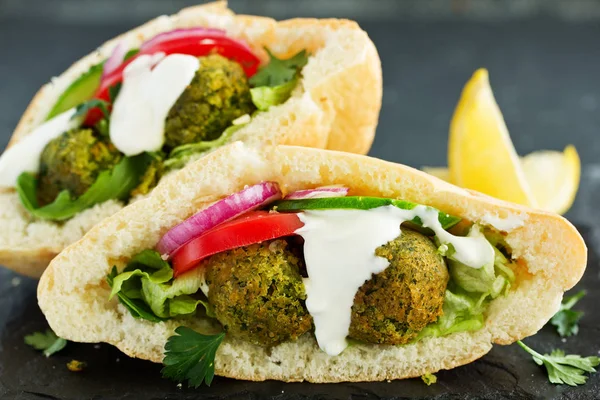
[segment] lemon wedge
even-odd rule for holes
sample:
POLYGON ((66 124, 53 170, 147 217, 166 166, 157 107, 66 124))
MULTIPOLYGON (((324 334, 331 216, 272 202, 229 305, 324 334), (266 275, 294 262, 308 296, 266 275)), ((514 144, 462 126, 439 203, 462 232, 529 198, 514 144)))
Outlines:
POLYGON ((502 115, 491 90, 487 70, 479 68, 465 86, 451 121, 448 154, 450 178, 455 185, 479 191, 497 198, 529 206, 536 207, 537 203, 527 183, 524 172, 511 140, 502 115))
POLYGON ((574 201, 579 186, 581 170, 580 158, 574 146, 570 145, 565 148, 563 152, 542 150, 534 152, 522 158, 522 166, 528 183, 532 191, 537 202, 538 207, 544 210, 563 214, 570 208, 574 201))
MULTIPOLYGON (((527 183, 535 198, 538 208, 560 214, 566 213, 573 203, 579 186, 581 170, 580 158, 574 146, 570 145, 565 148, 563 152, 544 150, 534 152, 520 159, 527 183)), ((440 167, 423 167, 422 171, 441 179, 453 183, 450 177, 450 172, 448 168, 440 167)))

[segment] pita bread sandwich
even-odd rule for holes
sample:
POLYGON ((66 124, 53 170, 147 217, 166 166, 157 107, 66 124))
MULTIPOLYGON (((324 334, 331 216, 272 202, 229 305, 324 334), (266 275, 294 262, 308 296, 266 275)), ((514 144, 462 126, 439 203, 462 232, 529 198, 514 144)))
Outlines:
POLYGON ((66 246, 76 241, 96 223, 120 210, 125 204, 147 194, 162 179, 191 161, 229 142, 242 141, 252 145, 286 144, 338 150, 366 154, 373 140, 381 104, 382 82, 380 61, 373 43, 354 21, 331 19, 295 19, 278 22, 266 17, 235 15, 222 1, 185 9, 172 16, 161 16, 107 42, 40 89, 23 115, 0 161, 0 264, 26 275, 39 277, 51 259, 66 246))
POLYGON ((272 146, 258 150, 236 142, 210 154, 161 183, 148 197, 132 204, 101 222, 53 260, 39 282, 38 302, 55 334, 77 342, 109 342, 128 355, 164 364, 163 375, 196 386, 211 382, 214 374, 240 379, 324 382, 373 381, 414 377, 467 364, 489 352, 493 344, 509 344, 537 332, 557 312, 564 292, 580 280, 586 265, 587 249, 578 231, 561 216, 498 200, 457 187, 410 167, 359 155, 326 150, 288 146, 272 146))

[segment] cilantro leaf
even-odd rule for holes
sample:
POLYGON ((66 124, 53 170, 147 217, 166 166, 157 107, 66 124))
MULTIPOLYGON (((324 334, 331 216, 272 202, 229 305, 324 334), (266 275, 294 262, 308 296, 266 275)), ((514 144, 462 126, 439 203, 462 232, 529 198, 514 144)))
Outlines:
POLYGON ((97 107, 101 110, 107 120, 110 114, 108 108, 110 104, 106 101, 99 99, 92 99, 84 102, 80 104, 76 107, 76 111, 71 118, 72 119, 83 117, 92 109, 97 107))
POLYGON ((578 322, 584 314, 583 312, 571 310, 571 309, 586 293, 585 291, 581 291, 572 296, 564 298, 559 310, 552 318, 550 322, 556 327, 558 332, 561 337, 567 337, 578 334, 579 329, 578 322))
POLYGON ((204 381, 209 387, 214 377, 214 360, 216 352, 226 333, 221 333, 214 335, 203 335, 189 328, 181 326, 175 330, 176 335, 170 337, 165 346, 165 356, 163 360, 164 367, 162 370, 163 377, 171 379, 180 382, 188 379, 188 386, 196 388, 200 386, 204 381))
POLYGON ((436 383, 437 381, 437 376, 431 373, 427 373, 423 375, 422 374, 421 378, 426 385, 429 386, 436 383))
POLYGON ((587 381, 587 376, 584 375, 585 372, 596 372, 595 367, 600 364, 600 357, 592 356, 583 358, 578 355, 567 355, 561 350, 556 349, 552 351, 550 355, 546 354, 542 355, 525 345, 522 341, 518 341, 519 346, 532 355, 534 362, 540 366, 544 365, 548 373, 549 381, 556 384, 566 384, 571 386, 575 386, 583 384, 587 381))
POLYGON ((27 345, 31 346, 37 350, 43 350, 45 356, 48 357, 57 352, 61 350, 66 346, 67 342, 66 340, 57 336, 51 329, 47 329, 46 332, 35 332, 31 334, 24 337, 24 341, 27 345))
POLYGON ((270 86, 272 87, 284 84, 294 79, 301 68, 307 64, 308 60, 308 55, 304 49, 290 58, 285 60, 280 59, 273 55, 269 50, 265 48, 270 58, 269 64, 256 73, 249 81, 250 84, 255 87, 264 86, 270 86))
POLYGON ((146 154, 133 157, 125 157, 111 170, 106 170, 100 173, 93 185, 82 195, 74 200, 67 190, 61 191, 53 202, 42 207, 38 206, 36 192, 37 180, 33 174, 25 172, 18 177, 16 188, 22 204, 33 216, 43 219, 59 221, 65 220, 94 205, 112 199, 125 200, 129 195, 130 191, 137 186, 151 160, 146 154))

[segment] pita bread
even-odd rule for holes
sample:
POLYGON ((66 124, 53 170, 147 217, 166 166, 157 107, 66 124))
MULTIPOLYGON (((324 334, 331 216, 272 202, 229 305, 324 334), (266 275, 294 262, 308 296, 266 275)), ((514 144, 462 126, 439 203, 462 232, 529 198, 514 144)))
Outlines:
POLYGON ((267 351, 261 347, 226 338, 216 354, 216 374, 240 379, 326 382, 363 381, 408 378, 469 363, 489 352, 493 344, 508 344, 537 332, 558 310, 563 293, 580 279, 586 267, 587 250, 582 238, 574 227, 561 216, 501 201, 457 187, 409 167, 363 156, 332 151, 286 146, 271 147, 258 150, 236 143, 220 149, 177 173, 171 180, 165 181, 147 198, 128 206, 91 229, 81 240, 67 248, 53 260, 41 279, 38 290, 39 304, 53 330, 61 337, 78 342, 108 342, 131 356, 161 363, 164 344, 175 328, 183 323, 202 331, 208 322, 199 318, 184 322, 173 320, 157 323, 134 319, 116 299, 110 301, 106 276, 114 264, 122 268, 128 259, 142 250, 154 247, 162 235, 175 225, 218 199, 261 181, 277 181, 284 192, 340 183, 350 188, 352 194, 399 198, 431 206, 473 222, 503 230, 517 265, 517 279, 506 296, 493 300, 486 311, 484 328, 474 332, 462 332, 401 346, 358 344, 346 349, 340 356, 331 357, 319 350, 311 334, 306 334, 296 342, 284 343, 267 351))
MULTIPOLYGON (((288 101, 254 117, 252 122, 234 134, 231 141, 243 141, 252 145, 286 144, 338 150, 366 154, 372 143, 381 105, 382 81, 380 60, 374 45, 366 33, 353 21, 333 19, 295 19, 279 22, 265 17, 237 15, 227 8, 226 2, 218 2, 184 9, 173 16, 162 16, 108 41, 92 53, 78 61, 62 74, 40 89, 23 115, 8 145, 16 143, 44 121, 46 116, 64 90, 83 73, 109 56, 117 44, 124 40, 133 48, 159 33, 177 28, 204 26, 224 29, 228 36, 245 40, 265 62, 267 57, 264 47, 270 48, 278 57, 289 57, 305 48, 311 54, 308 64, 304 67, 301 81, 288 101)), ((51 259, 67 245, 77 240, 95 224, 120 209, 122 204, 112 201, 98 205, 77 215, 66 223, 61 224, 33 219, 22 207, 15 191, 0 192, 0 264, 26 275, 39 277, 51 259)))

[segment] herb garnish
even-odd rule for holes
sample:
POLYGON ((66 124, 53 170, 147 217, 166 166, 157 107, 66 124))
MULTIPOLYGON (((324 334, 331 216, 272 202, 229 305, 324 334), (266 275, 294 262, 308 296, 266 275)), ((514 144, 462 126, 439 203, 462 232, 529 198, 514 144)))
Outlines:
POLYGON ((31 346, 37 350, 43 350, 45 356, 49 357, 53 354, 61 350, 66 346, 67 342, 66 340, 57 336, 51 329, 48 329, 44 332, 35 332, 31 334, 24 337, 24 341, 27 345, 31 346))
POLYGON ((426 385, 429 386, 436 383, 437 381, 437 376, 432 373, 427 373, 423 375, 422 374, 421 378, 426 385))
POLYGON ((146 153, 132 157, 125 157, 111 170, 102 171, 89 189, 78 198, 72 199, 68 190, 62 190, 52 203, 39 207, 36 194, 37 180, 33 174, 25 172, 18 177, 16 188, 22 204, 32 215, 41 219, 60 221, 65 220, 94 205, 113 199, 123 200, 129 197, 130 192, 139 184, 140 179, 144 174, 148 165, 152 159, 146 153))
POLYGON ((108 119, 110 115, 108 106, 109 107, 110 103, 106 101, 99 99, 93 99, 85 101, 77 106, 75 114, 70 118, 73 119, 80 117, 85 117, 90 110, 96 108, 100 109, 104 115, 104 117, 108 119))
POLYGON ((585 296, 586 292, 583 290, 572 296, 564 298, 558 312, 553 316, 550 322, 556 327, 558 332, 561 337, 566 337, 578 334, 579 328, 578 323, 584 313, 581 311, 575 311, 571 309, 581 298, 585 296))
POLYGON ((557 384, 566 384, 571 386, 575 386, 583 384, 587 381, 587 376, 584 375, 585 372, 596 372, 594 367, 600 365, 600 358, 595 356, 591 356, 583 358, 578 355, 565 355, 564 351, 557 349, 553 350, 550 355, 546 354, 542 355, 525 345, 522 341, 518 341, 519 346, 532 355, 534 362, 539 365, 544 365, 548 373, 549 382, 557 384))
POLYGON ((221 333, 214 335, 203 335, 189 328, 181 326, 175 330, 176 335, 170 337, 165 346, 165 356, 162 363, 166 366, 162 370, 162 376, 179 382, 188 381, 188 387, 198 388, 204 381, 209 387, 214 377, 214 360, 216 352, 226 333, 221 333))
POLYGON ((284 84, 295 79, 296 75, 302 67, 306 65, 308 61, 308 55, 304 49, 288 59, 282 60, 273 55, 269 50, 265 48, 270 58, 269 64, 256 73, 249 81, 250 84, 255 87, 266 86, 274 87, 284 84))

